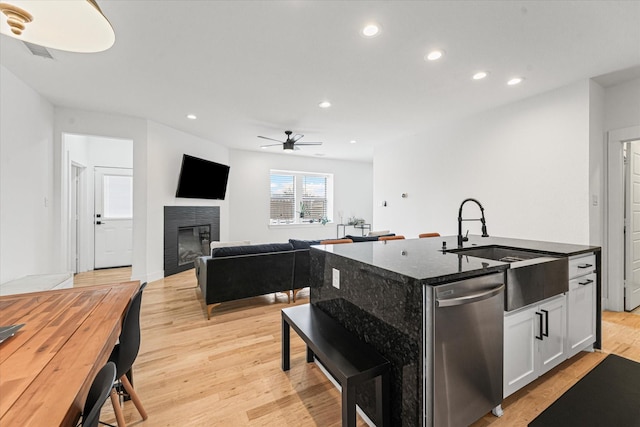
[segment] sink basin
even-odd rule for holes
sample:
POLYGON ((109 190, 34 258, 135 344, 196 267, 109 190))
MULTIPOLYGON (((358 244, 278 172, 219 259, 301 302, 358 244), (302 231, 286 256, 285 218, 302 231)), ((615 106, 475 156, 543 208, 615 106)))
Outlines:
POLYGON ((454 249, 447 251, 453 253, 487 259, 510 263, 532 259, 546 257, 546 255, 534 252, 527 251, 500 246, 484 246, 482 247, 477 247, 454 249))
POLYGON ((505 310, 510 311, 568 291, 568 259, 564 257, 555 257, 540 253, 500 246, 480 246, 482 247, 459 248, 446 251, 461 256, 466 256, 487 259, 509 263, 509 268, 505 273, 505 310))

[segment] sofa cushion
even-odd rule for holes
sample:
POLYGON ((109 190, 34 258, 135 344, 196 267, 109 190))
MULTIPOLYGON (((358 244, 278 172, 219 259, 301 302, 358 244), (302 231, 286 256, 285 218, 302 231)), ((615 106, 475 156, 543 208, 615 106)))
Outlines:
POLYGON ((271 243, 267 244, 249 245, 217 248, 213 249, 211 256, 215 258, 219 257, 223 257, 243 255, 267 253, 287 251, 291 251, 293 248, 290 243, 271 243))
POLYGON ((228 242, 212 241, 210 244, 210 252, 217 248, 225 247, 244 246, 250 245, 252 243, 248 240, 243 240, 245 241, 234 241, 228 242))
POLYGON ((293 249, 309 249, 311 245, 319 245, 321 241, 322 240, 307 240, 289 239, 289 243, 292 245, 293 249))

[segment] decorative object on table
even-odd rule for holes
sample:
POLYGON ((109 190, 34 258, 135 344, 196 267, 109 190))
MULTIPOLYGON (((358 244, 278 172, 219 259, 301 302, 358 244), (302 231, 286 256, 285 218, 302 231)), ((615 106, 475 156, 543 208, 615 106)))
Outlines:
POLYGON ((0 326, 0 343, 1 343, 5 340, 13 336, 18 330, 24 326, 24 324, 19 324, 15 325, 5 326, 0 326))
POLYGON ((305 214, 308 212, 307 207, 303 204, 305 203, 301 201, 300 204, 299 217, 301 218, 305 218, 305 214))
POLYGON ((354 216, 355 217, 350 217, 348 220, 347 225, 360 226, 364 224, 365 224, 365 220, 361 218, 358 218, 354 216))

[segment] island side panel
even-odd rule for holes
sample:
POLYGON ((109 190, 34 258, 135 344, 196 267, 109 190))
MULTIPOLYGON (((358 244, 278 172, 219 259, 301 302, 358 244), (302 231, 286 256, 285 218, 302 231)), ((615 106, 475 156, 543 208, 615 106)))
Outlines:
MULTIPOLYGON (((310 249, 310 301, 338 321, 348 330, 373 347, 392 363, 391 419, 394 426, 414 426, 422 424, 423 347, 423 297, 422 284, 417 280, 328 252, 310 249), (333 286, 333 269, 339 270, 339 290, 333 286)), ((375 422, 374 388, 372 383, 359 390, 357 401, 362 410, 375 422)))

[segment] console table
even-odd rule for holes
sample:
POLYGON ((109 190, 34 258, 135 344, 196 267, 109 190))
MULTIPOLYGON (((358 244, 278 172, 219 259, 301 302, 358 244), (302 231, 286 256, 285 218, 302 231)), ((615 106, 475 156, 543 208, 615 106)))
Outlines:
POLYGON ((339 238, 346 235, 346 227, 353 227, 356 229, 360 229, 361 231, 361 235, 365 237, 365 231, 366 229, 369 233, 371 230, 371 224, 363 223, 365 224, 337 224, 337 236, 335 237, 339 238), (340 230, 341 226, 343 231, 342 235, 340 234, 340 230))

